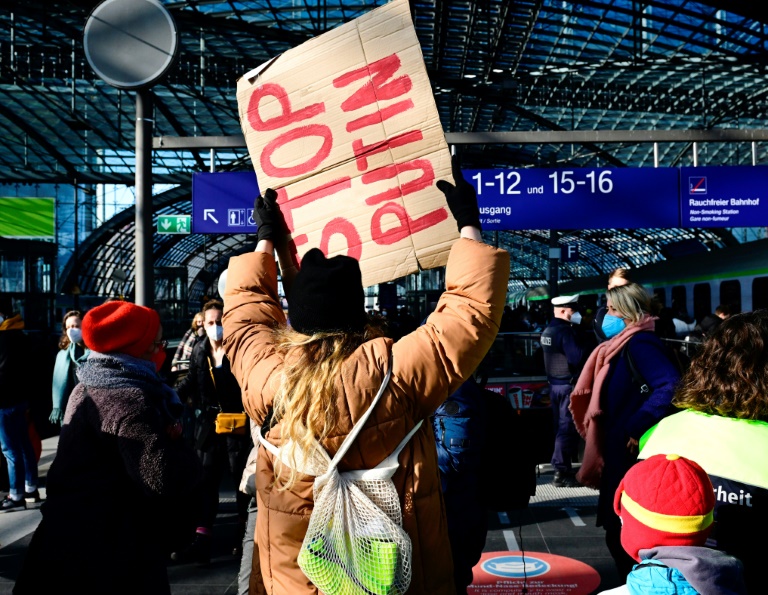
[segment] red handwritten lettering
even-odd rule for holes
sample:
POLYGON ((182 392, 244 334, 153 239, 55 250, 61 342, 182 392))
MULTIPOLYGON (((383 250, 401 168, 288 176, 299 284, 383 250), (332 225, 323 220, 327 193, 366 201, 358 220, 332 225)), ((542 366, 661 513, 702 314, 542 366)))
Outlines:
POLYGON ((346 219, 341 217, 337 217, 328 222, 323 229, 319 248, 323 253, 328 254, 330 241, 331 237, 336 234, 342 235, 346 239, 347 245, 347 255, 360 260, 362 253, 362 241, 353 223, 346 219))
POLYGON ((445 208, 440 208, 414 220, 407 213, 402 205, 394 202, 388 202, 377 209, 373 216, 371 223, 371 231, 374 242, 381 245, 390 245, 406 238, 410 235, 429 228, 447 219, 448 215, 445 208), (400 224, 386 231, 382 229, 381 219, 388 214, 394 214, 398 219, 400 224))
MULTIPOLYGON (((286 189, 282 188, 277 191, 278 196, 277 200, 289 231, 292 235, 295 229, 293 217, 293 210, 303 207, 317 200, 330 196, 343 190, 351 188, 351 179, 348 177, 342 177, 328 182, 293 198, 289 198, 286 189)), ((292 237, 289 243, 289 250, 294 264, 298 264, 298 247, 308 243, 308 238, 306 234, 300 234, 292 237)))
POLYGON ((380 123, 396 115, 414 107, 413 101, 409 99, 392 105, 379 110, 373 113, 351 121, 346 126, 346 131, 351 132, 369 126, 380 123))
POLYGON ((338 88, 344 87, 357 80, 366 78, 370 79, 365 84, 341 104, 342 111, 353 111, 365 106, 375 104, 381 101, 395 98, 408 93, 412 87, 412 81, 408 75, 401 76, 391 81, 387 82, 394 74, 401 65, 400 59, 395 53, 359 69, 348 72, 334 79, 333 85, 338 88))
POLYGON ((382 167, 362 175, 362 182, 367 185, 383 180, 401 177, 405 172, 419 170, 423 173, 416 179, 400 184, 400 186, 372 196, 366 199, 366 204, 371 205, 398 198, 421 190, 432 185, 435 178, 434 172, 431 162, 426 159, 416 159, 409 162, 382 167))
POLYGON ((410 143, 419 141, 423 139, 423 133, 419 130, 402 133, 387 140, 369 145, 364 145, 362 139, 355 139, 352 145, 359 171, 365 171, 368 167, 368 158, 376 154, 386 151, 390 149, 404 146, 410 143))
POLYGON ((291 105, 287 93, 283 87, 274 83, 266 83, 255 90, 251 96, 248 108, 248 120, 253 129, 259 131, 266 131, 275 130, 320 114, 325 111, 324 103, 316 103, 296 111, 291 111, 291 105), (262 99, 268 96, 276 98, 282 111, 279 115, 263 120, 259 112, 259 105, 262 99))
POLYGON ((275 177, 293 177, 309 173, 316 169, 323 160, 330 154, 333 142, 332 133, 329 127, 321 124, 313 124, 292 129, 271 140, 264 148, 260 157, 261 167, 267 175, 275 177), (316 137, 323 137, 323 144, 317 152, 303 163, 289 167, 278 167, 272 163, 272 155, 276 150, 293 141, 306 137, 316 137))

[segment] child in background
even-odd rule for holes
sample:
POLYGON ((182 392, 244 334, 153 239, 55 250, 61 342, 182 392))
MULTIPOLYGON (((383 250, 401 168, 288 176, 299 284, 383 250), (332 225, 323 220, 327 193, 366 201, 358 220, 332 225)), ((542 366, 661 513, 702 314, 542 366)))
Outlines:
POLYGON ((615 595, 627 593, 633 595, 652 593, 656 595, 746 595, 742 563, 734 557, 703 546, 711 530, 713 521, 714 497, 712 485, 706 472, 694 461, 672 454, 658 454, 638 463, 627 472, 615 494, 614 507, 622 522, 621 543, 627 553, 639 562, 628 575, 626 584, 602 593, 615 595))

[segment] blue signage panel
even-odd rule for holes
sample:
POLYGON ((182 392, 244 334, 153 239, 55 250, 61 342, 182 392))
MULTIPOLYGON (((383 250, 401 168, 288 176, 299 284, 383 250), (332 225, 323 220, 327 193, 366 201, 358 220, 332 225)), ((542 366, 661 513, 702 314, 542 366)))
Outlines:
POLYGON ((523 169, 463 170, 465 179, 477 188, 481 222, 484 230, 647 228, 679 228, 679 209, 678 170, 674 168, 585 168, 581 169, 523 169))
POLYGON ((194 173, 192 183, 192 233, 253 233, 257 230, 253 217, 254 200, 260 194, 254 172, 221 172, 217 173, 194 173))
POLYGON ((748 227, 768 225, 768 166, 716 166, 712 167, 680 167, 680 187, 681 227, 748 227))
POLYGON ((569 244, 561 247, 561 262, 574 262, 579 260, 579 252, 577 244, 569 244))

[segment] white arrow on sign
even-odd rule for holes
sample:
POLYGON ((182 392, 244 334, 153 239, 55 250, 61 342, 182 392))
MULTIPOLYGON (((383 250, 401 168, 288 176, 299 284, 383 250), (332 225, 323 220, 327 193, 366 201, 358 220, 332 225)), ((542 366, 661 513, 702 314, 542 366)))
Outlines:
POLYGON ((203 212, 204 216, 203 219, 204 221, 209 218, 215 223, 218 224, 219 222, 214 216, 213 214, 215 213, 215 209, 204 209, 203 212))
POLYGON ((163 219, 163 220, 161 223, 161 227, 166 230, 171 226, 171 221, 168 219, 163 219))

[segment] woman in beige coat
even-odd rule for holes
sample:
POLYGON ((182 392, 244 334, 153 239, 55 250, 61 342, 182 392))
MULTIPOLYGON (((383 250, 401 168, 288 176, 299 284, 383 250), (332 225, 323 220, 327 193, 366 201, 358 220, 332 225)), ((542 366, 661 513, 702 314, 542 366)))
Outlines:
MULTIPOLYGON (((455 186, 438 180, 462 236, 452 248, 446 270, 446 290, 424 325, 395 342, 378 334, 366 317, 359 263, 345 255, 327 259, 318 249, 306 253, 288 294, 290 327, 286 322, 277 294, 277 266, 272 254, 274 245, 286 240, 285 227, 271 189, 257 199, 255 213, 259 225, 256 252, 231 258, 227 275, 224 322, 225 346, 233 371, 243 389, 245 408, 254 421, 270 428, 265 438, 278 447, 290 438, 301 447, 316 437, 331 457, 371 403, 391 363, 392 375, 385 393, 341 463, 340 470, 373 468, 391 453, 416 423, 430 415, 478 366, 497 334, 505 300, 509 269, 509 254, 482 243, 477 200, 473 187, 462 178, 458 164, 454 163, 455 186)), ((433 434, 429 424, 424 424, 400 454, 400 468, 392 478, 399 495, 405 529, 413 543, 412 578, 408 594, 454 594, 452 565, 433 434)), ((297 558, 313 506, 313 477, 295 472, 286 465, 275 464, 274 457, 262 448, 257 463, 257 499, 259 512, 256 535, 266 592, 276 595, 312 594, 318 592, 298 567, 297 558)))

